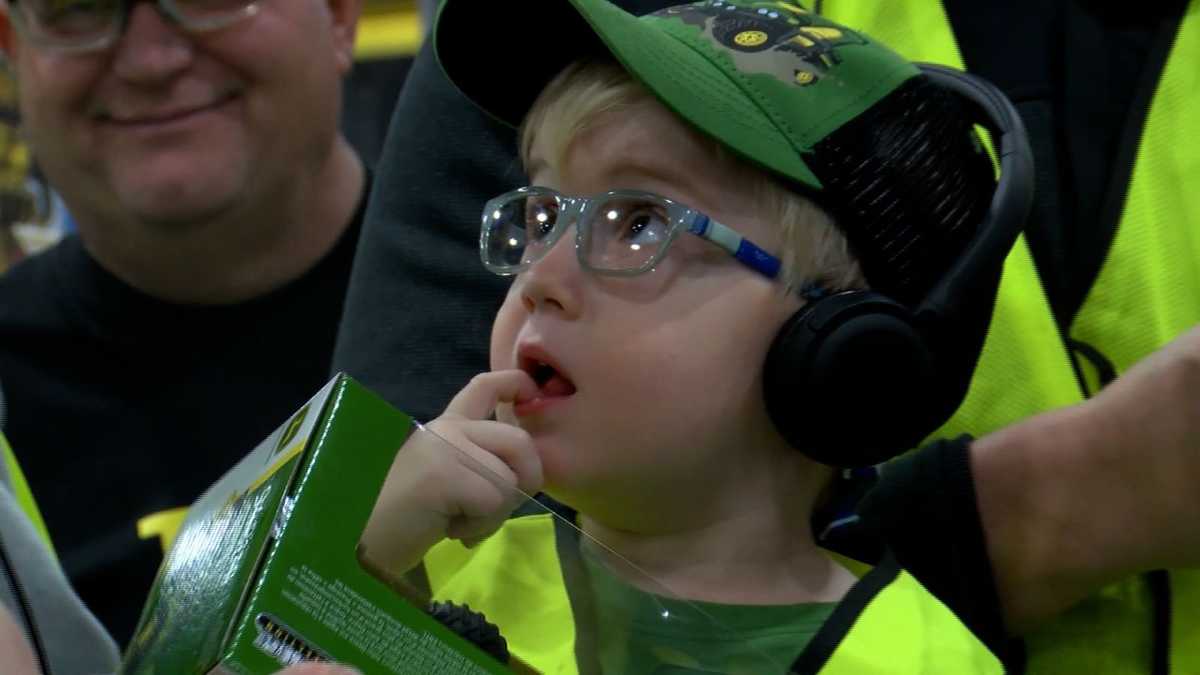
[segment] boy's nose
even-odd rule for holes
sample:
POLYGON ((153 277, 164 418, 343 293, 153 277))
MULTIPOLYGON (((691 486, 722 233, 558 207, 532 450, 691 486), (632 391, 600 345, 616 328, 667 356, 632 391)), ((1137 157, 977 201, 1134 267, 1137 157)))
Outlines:
POLYGON ((527 311, 551 310, 562 313, 569 318, 577 316, 582 306, 580 289, 583 273, 576 255, 575 231, 573 226, 566 230, 548 251, 519 277, 521 300, 527 311))

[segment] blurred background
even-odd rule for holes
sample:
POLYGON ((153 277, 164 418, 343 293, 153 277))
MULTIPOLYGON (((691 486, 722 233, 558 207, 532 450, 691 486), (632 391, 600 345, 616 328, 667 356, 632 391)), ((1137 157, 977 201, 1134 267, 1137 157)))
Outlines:
MULTIPOLYGON (((437 0, 366 0, 366 8, 359 29, 356 51, 356 66, 345 83, 342 127, 347 137, 370 168, 377 163, 395 100, 407 74, 413 57, 420 46, 437 0)), ((52 245, 74 228, 70 216, 52 190, 47 189, 37 169, 36 163, 22 139, 14 85, 7 65, 0 57, 0 273, 22 258, 52 245)))

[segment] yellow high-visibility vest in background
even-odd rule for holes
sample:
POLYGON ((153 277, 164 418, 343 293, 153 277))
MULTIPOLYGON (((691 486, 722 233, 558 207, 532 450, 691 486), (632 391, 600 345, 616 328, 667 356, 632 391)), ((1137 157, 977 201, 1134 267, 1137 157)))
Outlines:
MULTIPOLYGON (((1200 107, 1200 0, 1192 0, 1181 24, 1147 116, 1118 229, 1101 271, 1069 328, 1069 337, 1089 344, 1110 360, 1118 374, 1200 322, 1200 142, 1193 133, 1200 107)), ((1043 290, 1027 245, 1022 237, 1006 263, 994 317, 976 375, 962 407, 937 437, 966 433, 979 436, 1044 411, 1081 401, 1084 395, 1043 290)), ((1105 589, 1028 638, 1029 674, 1149 675, 1155 645, 1168 644, 1171 675, 1200 674, 1200 571, 1171 571, 1169 578, 1171 621, 1155 625, 1153 594, 1145 579, 1132 579, 1105 589), (1154 634, 1158 626, 1170 634, 1154 634)), ((930 0, 889 0, 885 2, 826 0, 820 3, 821 14, 876 38, 912 60, 939 63, 963 69, 964 63, 942 3, 930 0)), ((1091 392, 1100 384, 1086 363, 1080 363, 1091 392)))
POLYGON ((412 0, 368 0, 359 22, 355 45, 355 59, 367 60, 415 56, 422 42, 425 28, 416 3, 412 0))

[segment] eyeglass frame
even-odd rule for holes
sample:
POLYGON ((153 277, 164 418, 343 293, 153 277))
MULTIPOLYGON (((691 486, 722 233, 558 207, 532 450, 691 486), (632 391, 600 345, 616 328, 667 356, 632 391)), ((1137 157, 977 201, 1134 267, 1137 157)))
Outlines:
POLYGON ((679 234, 686 231, 717 246, 754 271, 770 279, 778 278, 782 265, 781 260, 749 240, 734 229, 715 220, 703 213, 676 201, 651 192, 635 190, 613 190, 590 197, 567 196, 554 189, 540 186, 527 186, 503 194, 488 201, 482 215, 480 241, 480 257, 486 269, 500 276, 512 276, 526 270, 545 256, 558 242, 570 222, 575 224, 575 246, 576 258, 583 269, 602 275, 632 277, 652 270, 660 263, 679 234), (585 259, 584 242, 597 206, 613 198, 647 199, 665 205, 669 224, 668 235, 647 261, 634 269, 610 269, 594 267, 585 259), (497 265, 488 261, 489 223, 495 220, 491 215, 514 200, 540 194, 554 196, 559 202, 559 212, 550 232, 538 242, 544 242, 541 255, 515 265, 497 265))
POLYGON ((134 5, 141 1, 152 2, 162 16, 189 33, 200 33, 218 30, 252 17, 258 13, 262 0, 248 0, 240 10, 233 11, 226 17, 204 21, 196 21, 188 18, 178 6, 178 0, 121 0, 114 24, 114 28, 95 38, 76 44, 62 44, 50 40, 27 24, 24 12, 18 8, 21 0, 8 0, 2 4, 9 9, 9 15, 19 34, 38 48, 62 54, 81 54, 97 52, 111 48, 126 31, 134 5))

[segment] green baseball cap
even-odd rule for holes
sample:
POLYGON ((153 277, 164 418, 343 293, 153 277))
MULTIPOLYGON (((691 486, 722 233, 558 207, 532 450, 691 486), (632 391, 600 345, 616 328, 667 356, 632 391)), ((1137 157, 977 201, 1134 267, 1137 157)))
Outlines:
POLYGON ((822 184, 806 160, 816 144, 920 73, 915 65, 868 37, 786 1, 704 0, 636 17, 605 0, 525 0, 521 2, 445 0, 433 33, 438 60, 451 81, 480 108, 507 125, 518 126, 544 87, 571 62, 610 55, 668 107, 702 131, 745 158, 806 187, 820 191, 822 184))

